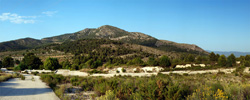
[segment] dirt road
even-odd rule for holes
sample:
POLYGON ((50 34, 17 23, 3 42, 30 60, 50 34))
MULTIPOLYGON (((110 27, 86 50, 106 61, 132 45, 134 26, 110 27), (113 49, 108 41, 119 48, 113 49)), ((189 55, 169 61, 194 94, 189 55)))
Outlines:
POLYGON ((39 79, 39 76, 25 75, 26 79, 25 80, 17 79, 11 79, 5 82, 0 83, 0 100, 60 100, 50 88, 44 83, 39 79))

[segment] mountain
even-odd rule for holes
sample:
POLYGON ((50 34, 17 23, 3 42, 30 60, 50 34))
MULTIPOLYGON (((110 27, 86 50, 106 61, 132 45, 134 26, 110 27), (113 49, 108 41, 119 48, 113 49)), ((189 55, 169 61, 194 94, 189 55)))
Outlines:
POLYGON ((10 41, 0 43, 0 51, 4 51, 17 50, 29 49, 43 44, 40 40, 38 40, 30 38, 25 38, 21 39, 10 41))
POLYGON ((61 35, 53 37, 45 38, 41 40, 45 43, 56 42, 62 42, 67 40, 71 40, 86 39, 107 39, 121 41, 127 43, 132 43, 151 47, 170 52, 187 52, 197 54, 208 54, 206 51, 197 46, 192 44, 193 45, 187 44, 177 43, 165 40, 159 40, 151 36, 138 32, 129 32, 113 26, 107 25, 105 25, 95 29, 93 28, 91 29, 87 28, 85 29, 74 33, 61 35))
POLYGON ((108 25, 104 25, 96 29, 91 29, 87 28, 83 30, 73 33, 61 35, 53 37, 45 38, 41 40, 45 43, 54 42, 62 42, 68 40, 89 39, 104 39, 117 40, 122 41, 128 43, 133 43, 145 45, 153 45, 156 43, 157 39, 139 32, 128 32, 126 31, 113 26, 108 25))
POLYGON ((62 43, 66 41, 73 41, 81 39, 104 39, 120 41, 126 43, 136 44, 150 47, 169 52, 180 52, 185 53, 200 54, 205 55, 209 54, 206 51, 195 45, 177 43, 165 40, 159 40, 151 36, 138 32, 129 32, 119 28, 113 26, 107 25, 105 25, 98 28, 87 28, 83 30, 74 33, 70 33, 52 37, 44 38, 40 40, 37 40, 29 38, 11 41, 5 43, 1 43, 0 46, 0 51, 13 50, 18 50, 27 49, 36 46, 52 43, 62 43))
POLYGON ((233 54, 237 57, 248 55, 250 55, 250 52, 245 52, 231 51, 214 51, 206 50, 209 52, 214 52, 214 53, 222 55, 222 54, 226 56, 228 56, 232 54, 233 54))

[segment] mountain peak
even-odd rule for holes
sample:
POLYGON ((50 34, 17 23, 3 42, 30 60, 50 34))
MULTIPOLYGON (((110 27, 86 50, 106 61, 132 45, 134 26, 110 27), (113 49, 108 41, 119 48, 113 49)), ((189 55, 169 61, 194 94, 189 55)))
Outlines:
POLYGON ((97 29, 101 31, 105 31, 110 32, 112 31, 117 33, 118 32, 128 32, 124 30, 114 26, 108 25, 104 25, 98 28, 97 29))
POLYGON ((96 29, 113 29, 115 28, 120 29, 114 26, 108 25, 104 25, 96 29))

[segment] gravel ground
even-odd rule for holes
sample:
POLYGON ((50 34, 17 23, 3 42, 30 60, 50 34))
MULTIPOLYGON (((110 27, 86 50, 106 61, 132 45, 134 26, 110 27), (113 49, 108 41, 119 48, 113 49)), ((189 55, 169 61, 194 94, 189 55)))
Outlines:
POLYGON ((39 79, 39 76, 25 75, 24 76, 26 77, 25 80, 22 80, 17 78, 8 80, 8 81, 0 83, 0 100, 60 100, 55 94, 52 89, 51 89, 44 83, 39 79))

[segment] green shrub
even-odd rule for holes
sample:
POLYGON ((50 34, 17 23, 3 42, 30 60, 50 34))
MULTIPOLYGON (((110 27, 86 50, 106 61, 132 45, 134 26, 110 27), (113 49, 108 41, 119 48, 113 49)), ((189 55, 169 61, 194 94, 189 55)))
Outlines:
POLYGON ((215 92, 212 90, 211 91, 211 87, 204 85, 203 86, 197 89, 190 95, 185 99, 190 100, 224 100, 228 99, 228 95, 227 97, 226 95, 223 91, 219 89, 215 92))
POLYGON ((244 74, 243 77, 246 78, 250 78, 250 74, 244 74))
POLYGON ((226 73, 224 72, 219 71, 217 74, 218 75, 224 75, 226 73))
POLYGON ((123 73, 126 72, 126 69, 122 68, 122 71, 123 73))
POLYGON ((20 78, 21 76, 21 80, 25 80, 25 76, 21 75, 20 78))
POLYGON ((98 73, 102 73, 104 72, 94 69, 90 71, 87 72, 90 74, 98 73))
POLYGON ((215 92, 219 89, 223 91, 224 91, 224 90, 223 86, 219 83, 215 83, 211 84, 211 90, 215 92))
POLYGON ((55 93, 58 97, 63 98, 64 93, 66 89, 66 86, 65 85, 61 85, 58 90, 57 88, 55 91, 55 93))
POLYGON ((31 72, 31 74, 35 75, 35 76, 39 74, 39 72, 35 71, 37 72, 31 72))
POLYGON ((188 76, 188 73, 184 73, 183 76, 188 76))
POLYGON ((244 100, 249 100, 250 98, 250 85, 248 84, 242 86, 243 88, 242 93, 244 100))
POLYGON ((44 82, 54 90, 58 87, 56 87, 57 85, 58 84, 59 84, 65 81, 66 79, 63 77, 65 76, 53 74, 52 75, 46 74, 42 74, 40 77, 43 82, 44 82))
POLYGON ((120 100, 115 96, 114 91, 109 90, 107 91, 106 91, 105 95, 102 96, 97 99, 98 100, 120 100))
MULTIPOLYGON (((12 78, 12 75, 8 74, 0 76, 0 82, 6 81, 11 78, 12 78)), ((0 75, 1 75, 1 74, 0 73, 0 75)))

